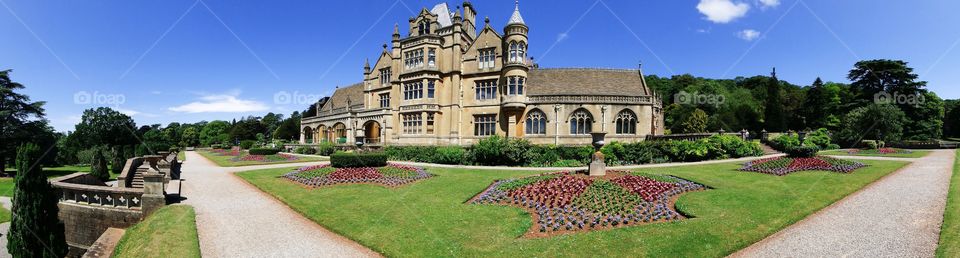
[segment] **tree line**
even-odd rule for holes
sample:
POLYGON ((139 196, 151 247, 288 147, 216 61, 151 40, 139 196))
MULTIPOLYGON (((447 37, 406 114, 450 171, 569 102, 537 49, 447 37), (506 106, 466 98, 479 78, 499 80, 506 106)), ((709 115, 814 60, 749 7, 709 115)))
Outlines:
POLYGON ((920 80, 905 61, 880 59, 857 62, 849 72, 847 78, 851 83, 825 82, 819 78, 813 79, 810 85, 797 85, 777 79, 775 70, 768 76, 738 77, 734 79, 710 79, 684 74, 667 78, 654 75, 646 76, 647 84, 662 97, 666 129, 671 133, 687 133, 749 130, 753 135, 762 131, 775 132, 827 129, 835 134, 841 143, 850 143, 863 138, 891 141, 908 140, 926 141, 960 136, 960 111, 957 100, 944 100, 926 88, 927 82, 920 80))

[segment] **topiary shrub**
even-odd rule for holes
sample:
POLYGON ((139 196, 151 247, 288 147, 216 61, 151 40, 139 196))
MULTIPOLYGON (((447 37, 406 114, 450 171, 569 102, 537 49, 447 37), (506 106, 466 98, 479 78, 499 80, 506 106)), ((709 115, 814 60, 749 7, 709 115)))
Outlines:
POLYGON ((64 224, 58 217, 58 191, 53 188, 42 170, 42 166, 38 164, 42 156, 39 147, 31 143, 26 143, 17 149, 15 165, 17 170, 12 189, 14 191, 12 201, 12 216, 9 227, 9 232, 4 236, 8 242, 6 246, 8 253, 14 257, 65 257, 68 252, 68 246, 65 239, 64 224))
POLYGON ((331 166, 338 168, 370 167, 382 167, 387 165, 387 154, 382 152, 362 153, 348 153, 338 152, 330 155, 330 160, 331 166))
POLYGON ((817 152, 819 152, 820 148, 815 146, 793 146, 786 149, 786 152, 789 157, 798 158, 803 158, 812 157, 816 156, 817 152))
POLYGON ((280 150, 279 149, 267 148, 252 148, 254 149, 249 149, 249 154, 252 155, 273 155, 277 154, 280 150))
POLYGON ((93 156, 91 162, 91 170, 90 174, 105 182, 110 178, 110 174, 108 168, 108 163, 102 152, 102 151, 99 147, 95 147, 93 152, 93 156))

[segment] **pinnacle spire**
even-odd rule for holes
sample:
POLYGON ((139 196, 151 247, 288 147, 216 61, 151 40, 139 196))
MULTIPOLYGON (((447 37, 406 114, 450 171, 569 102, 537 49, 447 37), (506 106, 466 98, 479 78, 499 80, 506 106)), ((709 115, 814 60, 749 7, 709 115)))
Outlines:
POLYGON ((509 25, 514 24, 525 24, 519 10, 519 1, 515 0, 515 9, 510 18, 507 24, 509 25))

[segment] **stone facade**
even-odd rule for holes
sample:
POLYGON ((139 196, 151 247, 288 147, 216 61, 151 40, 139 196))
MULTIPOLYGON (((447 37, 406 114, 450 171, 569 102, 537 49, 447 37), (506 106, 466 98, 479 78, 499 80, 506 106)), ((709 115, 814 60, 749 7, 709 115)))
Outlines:
POLYGON ((658 97, 647 86, 641 70, 619 69, 572 68, 549 69, 539 68, 527 54, 529 30, 517 6, 501 32, 495 30, 487 18, 477 31, 477 14, 472 3, 466 1, 453 12, 444 2, 430 9, 422 9, 417 16, 409 19, 407 36, 401 37, 399 25, 395 25, 390 46, 385 43, 375 63, 364 65, 362 82, 337 89, 332 96, 317 103, 317 116, 302 118, 300 143, 309 144, 327 140, 350 146, 360 136, 370 145, 469 145, 492 135, 524 138, 536 144, 590 144, 590 132, 608 132, 608 140, 629 142, 642 140, 648 135, 657 135, 663 132, 662 107, 658 97))

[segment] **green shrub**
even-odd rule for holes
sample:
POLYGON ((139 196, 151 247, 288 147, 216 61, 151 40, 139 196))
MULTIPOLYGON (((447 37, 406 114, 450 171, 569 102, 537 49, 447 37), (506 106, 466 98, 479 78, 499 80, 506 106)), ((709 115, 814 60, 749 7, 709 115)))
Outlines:
POLYGON ((878 141, 874 140, 862 140, 858 145, 859 148, 870 149, 878 149, 879 147, 878 141))
POLYGON ((241 149, 251 149, 256 142, 257 141, 251 140, 242 140, 239 145, 241 149))
POLYGON ((797 135, 793 135, 783 134, 771 140, 768 144, 773 148, 779 151, 785 152, 787 148, 794 146, 799 146, 800 142, 797 135))
POLYGON ((563 160, 558 160, 550 164, 550 167, 579 167, 584 166, 584 163, 583 163, 578 160, 570 160, 567 159, 563 160))
POLYGON ((331 166, 338 168, 367 167, 381 167, 386 166, 388 154, 382 152, 360 153, 350 153, 338 152, 330 155, 330 160, 331 166))
POLYGON ((249 149, 249 154, 252 155, 273 155, 277 154, 280 150, 279 149, 269 148, 252 148, 254 149, 249 149))
POLYGON ((789 157, 798 158, 802 158, 813 157, 820 151, 819 147, 813 146, 794 146, 787 148, 786 152, 789 157))
POLYGON ((336 151, 334 144, 328 141, 324 141, 317 146, 314 152, 316 154, 323 156, 328 156, 332 154, 336 151))
POLYGON ((103 152, 100 147, 96 147, 92 149, 93 151, 91 163, 91 170, 90 174, 104 182, 110 179, 110 175, 108 168, 108 164, 106 159, 103 154, 103 152))
POLYGON ((804 140, 804 145, 812 146, 816 146, 822 149, 828 149, 831 143, 830 132, 825 128, 821 128, 811 132, 807 134, 804 140))
POLYGON ((503 151, 508 148, 508 144, 507 139, 495 135, 481 140, 471 148, 471 153, 475 162, 481 165, 503 165, 505 158, 503 155, 503 151))
POLYGON ((430 163, 447 164, 463 164, 465 158, 466 152, 464 148, 457 146, 446 146, 437 148, 430 163))

